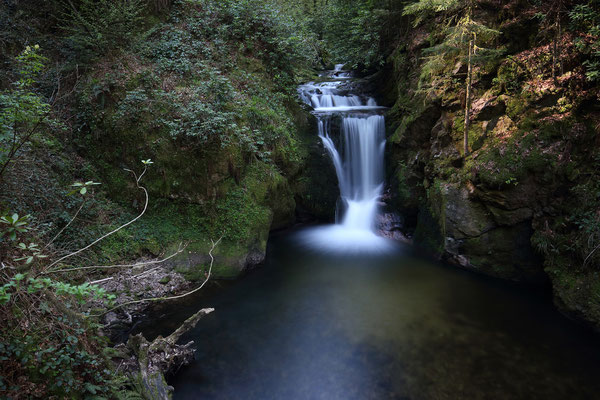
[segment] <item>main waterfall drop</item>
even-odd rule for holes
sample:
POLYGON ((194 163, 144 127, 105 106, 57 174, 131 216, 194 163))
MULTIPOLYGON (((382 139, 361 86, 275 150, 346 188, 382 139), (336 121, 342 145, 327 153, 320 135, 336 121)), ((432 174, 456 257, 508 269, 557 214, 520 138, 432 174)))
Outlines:
POLYGON ((342 85, 350 78, 350 74, 342 69, 342 65, 336 65, 336 69, 327 74, 332 80, 319 83, 310 83, 299 87, 300 97, 314 109, 314 114, 318 120, 318 133, 335 167, 341 197, 336 212, 336 225, 310 229, 302 232, 301 237, 310 246, 332 250, 349 252, 362 251, 379 251, 387 249, 391 246, 389 241, 375 234, 375 224, 384 182, 385 122, 381 112, 384 108, 377 105, 374 99, 344 92, 342 85), (339 125, 340 132, 338 139, 333 131, 333 126, 339 125))

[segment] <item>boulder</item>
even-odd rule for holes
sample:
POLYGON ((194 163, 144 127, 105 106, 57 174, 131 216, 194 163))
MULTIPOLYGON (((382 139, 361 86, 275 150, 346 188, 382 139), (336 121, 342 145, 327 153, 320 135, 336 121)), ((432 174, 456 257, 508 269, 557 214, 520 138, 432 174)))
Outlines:
MULTIPOLYGON (((541 282, 545 279, 540 260, 531 247, 530 241, 533 230, 531 226, 532 210, 524 206, 508 209, 499 207, 497 201, 494 206, 485 200, 495 197, 491 196, 481 198, 476 188, 472 185, 446 184, 438 184, 430 189, 428 208, 433 211, 426 214, 420 214, 415 239, 416 244, 425 244, 431 250, 437 251, 445 260, 465 268, 493 276, 514 281, 541 282)), ((500 196, 498 200, 504 199, 500 196)))

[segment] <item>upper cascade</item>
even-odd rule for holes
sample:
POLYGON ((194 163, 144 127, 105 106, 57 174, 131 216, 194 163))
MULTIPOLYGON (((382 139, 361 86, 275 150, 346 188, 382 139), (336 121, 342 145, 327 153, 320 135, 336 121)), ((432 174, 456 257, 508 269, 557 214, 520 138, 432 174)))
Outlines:
POLYGON ((371 97, 360 96, 355 94, 350 94, 341 87, 349 79, 351 79, 351 72, 346 72, 341 70, 341 64, 337 64, 335 70, 329 71, 325 77, 333 80, 328 80, 321 82, 311 82, 300 86, 298 90, 302 100, 313 108, 315 112, 331 112, 372 111, 386 108, 377 105, 375 100, 371 97))

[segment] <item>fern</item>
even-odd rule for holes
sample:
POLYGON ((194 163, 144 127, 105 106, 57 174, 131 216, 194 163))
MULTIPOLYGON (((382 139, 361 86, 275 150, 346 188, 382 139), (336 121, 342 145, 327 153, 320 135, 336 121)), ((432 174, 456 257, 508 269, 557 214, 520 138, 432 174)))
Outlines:
POLYGON ((113 397, 118 400, 144 400, 142 394, 142 389, 139 383, 131 379, 125 375, 116 375, 111 382, 112 392, 113 397))

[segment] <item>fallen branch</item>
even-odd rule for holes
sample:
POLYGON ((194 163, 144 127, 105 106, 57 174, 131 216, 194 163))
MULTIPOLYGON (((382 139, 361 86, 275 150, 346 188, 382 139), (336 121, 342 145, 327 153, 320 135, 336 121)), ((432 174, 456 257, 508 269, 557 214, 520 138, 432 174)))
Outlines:
POLYGON ((185 250, 189 244, 189 243, 184 244, 180 243, 176 252, 165 258, 160 260, 156 260, 145 262, 130 264, 119 264, 99 266, 92 266, 76 267, 56 270, 50 271, 42 272, 42 274, 46 274, 63 272, 67 272, 79 270, 96 269, 101 269, 124 268, 129 267, 133 268, 150 265, 162 263, 176 256, 185 250))
POLYGON ((191 317, 186 320, 178 329, 167 337, 168 338, 163 339, 171 344, 175 345, 181 336, 186 333, 190 330, 194 328, 199 320, 205 316, 213 312, 215 308, 206 308, 199 311, 191 317))
POLYGON ((199 311, 184 322, 177 330, 167 337, 158 336, 154 341, 150 342, 140 334, 130 337, 125 348, 134 355, 129 361, 129 374, 133 375, 135 381, 139 382, 144 399, 163 400, 168 400, 172 391, 171 387, 167 385, 164 375, 168 373, 172 373, 182 366, 188 364, 193 358, 194 350, 191 346, 195 343, 191 341, 184 345, 177 345, 177 342, 182 335, 194 328, 200 319, 213 312, 214 308, 206 308, 199 311))
POLYGON ((131 301, 123 303, 117 306, 103 312, 104 313, 98 314, 90 315, 90 317, 99 317, 125 306, 146 302, 166 301, 180 299, 195 293, 202 289, 209 280, 211 275, 212 269, 214 262, 214 257, 212 254, 213 251, 220 242, 224 236, 221 236, 216 242, 211 239, 212 246, 208 254, 210 256, 211 260, 208 272, 204 281, 200 286, 190 291, 183 294, 169 297, 158 297, 136 300, 131 301))
MULTIPOLYGON (((161 267, 155 267, 136 275, 131 276, 130 279, 137 279, 145 275, 147 275, 159 269, 161 267)), ((89 282, 90 285, 93 285, 109 281, 115 279, 115 277, 110 277, 98 280, 89 282)))
POLYGON ((153 272, 159 269, 161 267, 159 266, 158 266, 145 271, 139 274, 132 276, 132 280, 134 278, 139 278, 143 276, 148 275, 153 272))

